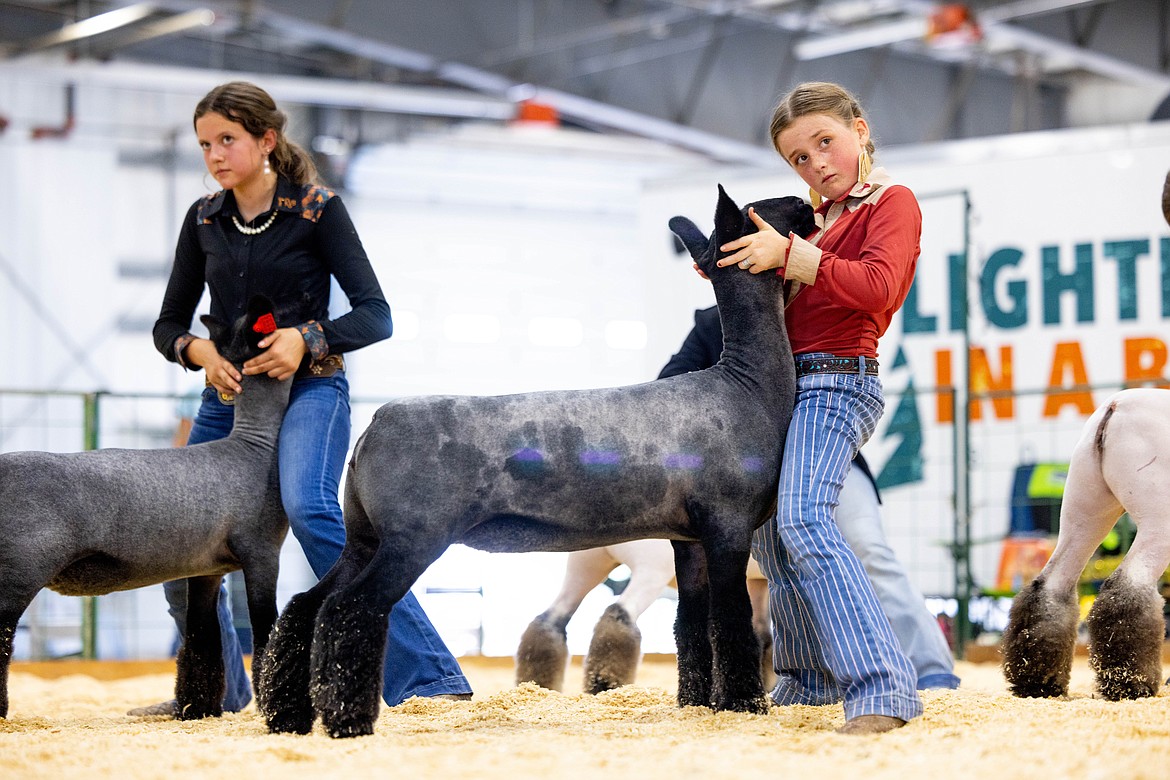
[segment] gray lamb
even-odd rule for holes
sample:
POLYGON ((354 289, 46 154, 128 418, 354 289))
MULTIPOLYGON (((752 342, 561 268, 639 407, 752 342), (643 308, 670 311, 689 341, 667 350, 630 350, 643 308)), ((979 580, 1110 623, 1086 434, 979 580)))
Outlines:
MULTIPOLYGON (((714 232, 708 240, 691 221, 676 216, 670 226, 712 282, 723 319, 725 346, 719 364, 707 370, 628 387, 490 397, 430 397, 394 401, 381 407, 355 448, 345 487, 346 546, 340 560, 319 584, 291 601, 276 625, 257 684, 258 703, 271 731, 308 733, 318 713, 331 737, 371 734, 377 714, 388 613, 430 563, 456 542, 489 551, 571 551, 655 536, 673 541, 679 594, 676 628, 679 670, 678 703, 760 713, 768 708, 759 673, 759 645, 753 629, 745 576, 753 532, 773 513, 784 437, 795 399, 795 370, 783 318, 780 276, 716 267, 719 246, 756 228, 720 187, 714 232)), ((779 231, 811 232, 812 209, 797 197, 756 201, 755 209, 779 231)))
MULTIPOLYGON (((0 573, 0 717, 7 717, 9 667, 17 621, 39 590, 46 587, 68 596, 98 595, 184 578, 188 581, 188 634, 177 658, 177 718, 190 719, 222 715, 224 675, 216 602, 223 574, 243 569, 256 649, 263 649, 276 618, 276 586, 280 549, 289 526, 280 501, 276 464, 278 435, 292 384, 262 376, 244 376, 236 400, 234 427, 228 438, 188 447, 148 450, 108 449, 75 453, 15 452, 0 455, 0 573)), ((256 343, 275 326, 271 303, 258 297, 252 300, 247 313, 231 327, 208 316, 202 318, 223 357, 238 364, 259 353, 256 343)))

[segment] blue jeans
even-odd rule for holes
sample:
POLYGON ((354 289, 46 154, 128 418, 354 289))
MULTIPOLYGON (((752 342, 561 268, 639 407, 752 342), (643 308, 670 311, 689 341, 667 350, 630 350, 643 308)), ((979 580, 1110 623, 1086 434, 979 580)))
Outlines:
POLYGON ((820 705, 843 701, 847 720, 874 713, 909 720, 923 713, 913 666, 901 649, 859 559, 849 547, 833 518, 853 456, 873 433, 884 407, 879 379, 870 376, 828 373, 807 375, 798 379, 796 404, 787 434, 779 487, 777 518, 757 530, 752 547, 769 584, 774 636, 774 659, 778 682, 771 696, 778 705, 797 704, 820 705))
POLYGON ((835 515, 836 523, 849 546, 858 557, 873 587, 876 596, 902 649, 915 668, 918 689, 937 688, 957 689, 961 680, 954 674, 953 655, 935 618, 925 607, 925 599, 910 580, 884 535, 877 494, 873 484, 860 468, 851 467, 844 481, 835 515))
MULTIPOLYGON (((290 527, 317 578, 323 577, 341 555, 346 532, 337 494, 350 440, 349 387, 343 372, 329 377, 295 379, 281 430, 278 455, 282 501, 289 518, 290 527)), ((391 707, 410 697, 471 693, 471 686, 413 594, 409 592, 391 609, 384 669, 383 700, 391 707)), ((221 588, 218 606, 226 674, 225 711, 238 712, 250 702, 252 695, 225 588, 221 588)), ((206 388, 189 436, 188 445, 224 438, 231 432, 235 407, 221 403, 214 388, 206 388)), ((184 580, 164 584, 169 608, 181 635, 185 633, 187 589, 184 580)))

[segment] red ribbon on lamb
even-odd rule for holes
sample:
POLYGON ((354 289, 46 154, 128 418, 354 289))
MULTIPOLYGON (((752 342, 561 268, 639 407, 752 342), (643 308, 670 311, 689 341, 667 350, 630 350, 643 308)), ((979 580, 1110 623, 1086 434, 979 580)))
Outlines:
POLYGON ((266 335, 274 332, 277 328, 272 313, 266 313, 257 319, 252 327, 253 331, 266 335))

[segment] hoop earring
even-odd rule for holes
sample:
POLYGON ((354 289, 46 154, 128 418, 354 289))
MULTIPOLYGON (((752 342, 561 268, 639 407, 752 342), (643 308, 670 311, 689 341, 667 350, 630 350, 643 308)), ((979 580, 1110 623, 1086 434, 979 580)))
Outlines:
POLYGON ((867 149, 863 148, 858 159, 858 185, 863 184, 866 180, 872 169, 873 165, 873 160, 867 149))
POLYGON ((809 188, 809 199, 811 204, 814 209, 818 208, 821 204, 823 200, 821 195, 812 188, 809 188))

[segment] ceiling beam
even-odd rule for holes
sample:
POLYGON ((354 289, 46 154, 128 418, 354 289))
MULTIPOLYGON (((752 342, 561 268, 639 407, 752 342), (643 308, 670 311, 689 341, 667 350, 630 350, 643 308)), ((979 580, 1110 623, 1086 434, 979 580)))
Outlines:
POLYGON ((375 42, 361 36, 315 24, 274 12, 266 12, 261 18, 263 24, 288 34, 295 33, 299 40, 327 46, 378 62, 429 74, 451 83, 513 101, 534 100, 553 106, 562 116, 585 126, 605 130, 616 130, 677 145, 703 154, 715 160, 772 167, 777 163, 774 153, 760 146, 745 143, 580 96, 513 80, 500 74, 461 63, 448 62, 400 47, 375 42))
POLYGON ((307 105, 358 109, 379 112, 504 121, 515 117, 515 104, 508 99, 470 93, 460 89, 405 86, 348 80, 287 76, 117 62, 82 61, 66 64, 43 64, 21 61, 17 62, 0 62, 0 74, 9 78, 20 77, 55 84, 71 84, 175 94, 189 94, 198 99, 214 86, 231 80, 245 80, 263 84, 266 90, 278 101, 307 105))

